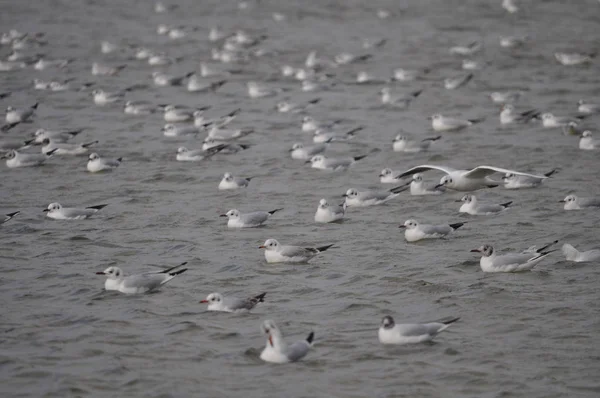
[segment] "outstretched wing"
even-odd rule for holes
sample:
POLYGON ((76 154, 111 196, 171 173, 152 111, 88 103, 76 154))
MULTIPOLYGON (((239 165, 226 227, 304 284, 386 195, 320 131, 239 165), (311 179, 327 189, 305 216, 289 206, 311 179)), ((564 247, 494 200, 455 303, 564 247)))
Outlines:
POLYGON ((442 172, 446 174, 450 174, 452 172, 456 171, 456 169, 449 167, 445 166, 429 165, 421 165, 412 168, 404 172, 397 176, 397 178, 401 178, 415 174, 431 170, 437 170, 442 172))
POLYGON ((509 173, 541 179, 549 178, 543 175, 536 175, 497 167, 491 166, 479 166, 464 174, 464 178, 470 178, 477 179, 484 178, 493 174, 498 173, 509 173))

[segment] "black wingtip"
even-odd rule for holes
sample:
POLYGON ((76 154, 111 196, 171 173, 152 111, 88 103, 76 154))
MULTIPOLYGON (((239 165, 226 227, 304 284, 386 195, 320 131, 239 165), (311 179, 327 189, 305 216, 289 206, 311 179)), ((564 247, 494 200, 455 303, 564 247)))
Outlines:
POLYGON ((537 250, 536 251, 537 253, 544 254, 544 251, 548 248, 557 243, 558 243, 559 240, 554 240, 554 241, 544 246, 537 250))
POLYGON ((461 317, 454 317, 456 318, 452 318, 448 320, 442 322, 443 324, 448 325, 453 323, 461 319, 459 318, 461 317))
POLYGON ((5 216, 11 218, 12 218, 20 213, 20 211, 16 211, 16 212, 6 214, 5 216))
POLYGON ((499 205, 505 208, 509 207, 513 202, 514 201, 511 201, 504 203, 501 204, 499 205))
POLYGON ((450 227, 454 230, 455 230, 461 227, 466 223, 462 222, 460 223, 449 224, 450 227))
POLYGON ((279 209, 275 209, 267 212, 272 215, 273 214, 277 212, 278 211, 280 211, 284 209, 282 208, 277 208, 279 209))
POLYGON ((59 148, 55 148, 51 150, 46 152, 45 154, 46 156, 50 156, 54 154, 57 150, 58 151, 59 148))
POLYGON ((313 344, 312 343, 314 339, 314 332, 311 332, 306 339, 306 340, 309 344, 313 344))
POLYGON ((492 185, 487 185, 487 188, 495 188, 499 186, 498 184, 490 184, 492 185))
POLYGON ((99 205, 86 207, 88 209, 93 209, 100 210, 105 207, 109 205, 107 204, 103 204, 99 205))
POLYGON ((118 162, 122 162, 123 158, 124 157, 120 157, 116 159, 118 162))
POLYGON ((39 104, 39 102, 36 102, 35 104, 30 107, 35 110, 36 109, 38 108, 39 104))
POLYGON ((88 142, 90 143, 85 143, 81 145, 82 147, 86 148, 93 145, 97 144, 99 141, 95 140, 97 141, 88 142))
POLYGON ((308 101, 308 103, 313 105, 319 103, 321 100, 321 98, 315 98, 315 99, 308 101))
POLYGON ((169 273, 169 275, 174 276, 181 274, 187 271, 188 269, 189 268, 185 268, 183 269, 169 273))
POLYGON ((558 169, 552 169, 552 170, 544 174, 545 175, 543 176, 550 177, 556 173, 557 173, 558 169))
POLYGON ((328 249, 334 246, 334 244, 332 244, 328 245, 315 248, 320 252, 326 251, 328 249))
POLYGON ((263 293, 258 295, 253 298, 258 302, 264 302, 264 299, 267 293, 265 292, 263 293))
POLYGON ((366 157, 368 155, 360 155, 362 156, 358 156, 353 158, 355 162, 356 161, 360 160, 366 157))

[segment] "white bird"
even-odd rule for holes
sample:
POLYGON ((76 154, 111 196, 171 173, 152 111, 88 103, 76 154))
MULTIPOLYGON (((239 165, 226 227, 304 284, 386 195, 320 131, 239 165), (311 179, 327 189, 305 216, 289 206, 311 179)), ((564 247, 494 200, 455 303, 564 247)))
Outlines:
POLYGON ((259 246, 259 249, 265 249, 265 258, 268 263, 305 263, 333 246, 333 244, 317 247, 302 247, 298 246, 282 245, 275 239, 267 239, 263 245, 259 246))
POLYGON ((365 207, 383 204, 394 198, 398 197, 400 193, 408 189, 406 185, 399 186, 386 191, 377 191, 373 190, 359 191, 357 189, 353 188, 348 189, 344 195, 342 195, 345 199, 345 205, 348 207, 365 207))
POLYGON ((523 46, 526 42, 527 42, 528 38, 527 36, 522 37, 514 36, 500 36, 499 41, 500 46, 504 48, 514 48, 523 46))
POLYGON ((474 54, 480 51, 482 47, 480 42, 475 41, 467 45, 462 45, 454 46, 449 49, 450 54, 456 55, 469 56, 474 54))
POLYGON ((238 139, 247 136, 255 131, 252 129, 226 129, 215 127, 211 127, 208 132, 208 136, 216 140, 221 141, 229 141, 238 139))
POLYGON ((458 76, 444 79, 444 87, 449 90, 452 90, 457 89, 465 85, 474 77, 473 73, 468 73, 458 76))
POLYGON ((511 104, 506 104, 502 106, 499 118, 500 118, 500 123, 504 125, 508 124, 519 123, 525 123, 531 120, 540 116, 540 112, 534 109, 529 110, 521 112, 516 113, 514 106, 511 104))
POLYGON ((313 132, 313 142, 317 144, 327 143, 335 141, 347 141, 353 138, 357 132, 361 131, 365 128, 363 126, 359 126, 348 131, 344 133, 337 133, 319 128, 313 132))
POLYGON ((397 81, 413 81, 423 77, 425 75, 431 71, 429 69, 419 70, 412 70, 401 68, 396 68, 393 72, 393 79, 397 81))
POLYGON ((138 294, 152 292, 157 290, 176 276, 186 272, 187 268, 176 270, 178 268, 188 263, 185 262, 174 267, 162 271, 145 273, 126 276, 120 268, 112 266, 101 272, 95 273, 98 275, 105 275, 107 278, 105 282, 105 290, 113 290, 128 294, 138 294))
POLYGON ((250 228, 262 226, 269 218, 272 215, 278 211, 283 210, 282 208, 278 208, 271 211, 258 211, 247 213, 242 213, 236 209, 230 209, 227 213, 219 215, 222 217, 228 217, 228 220, 227 224, 228 228, 250 228))
POLYGON ((402 179, 396 177, 397 172, 395 172, 391 169, 389 168, 386 168, 382 169, 379 175, 380 181, 380 183, 387 184, 395 184, 399 183, 402 179))
POLYGON ((10 150, 14 150, 18 151, 28 149, 31 145, 31 144, 35 142, 35 139, 31 139, 26 141, 20 140, 6 140, 2 139, 1 141, 0 139, 0 152, 8 151, 10 150))
POLYGON ((275 96, 282 92, 283 90, 279 88, 277 89, 272 89, 265 87, 257 82, 253 81, 247 82, 247 88, 248 94, 250 98, 262 98, 275 96))
POLYGON ((62 142, 55 142, 49 138, 45 138, 42 142, 42 147, 41 149, 42 153, 46 154, 51 151, 57 155, 79 155, 87 153, 89 150, 88 148, 93 145, 98 143, 98 141, 94 141, 86 143, 74 143, 74 144, 62 142))
POLYGON ((21 212, 19 211, 14 212, 5 214, 5 218, 2 220, 0 220, 0 225, 1 225, 7 222, 13 218, 21 212))
POLYGON ((549 172, 544 174, 543 178, 517 174, 511 173, 506 173, 502 178, 504 182, 504 188, 509 189, 534 188, 540 186, 546 179, 550 177, 557 172, 557 169, 554 169, 549 172))
POLYGON ((588 208, 600 208, 600 198, 583 197, 579 197, 576 195, 572 194, 569 195, 559 202, 564 203, 564 210, 580 210, 588 208))
POLYGON ((135 58, 139 60, 141 60, 148 59, 153 53, 150 49, 143 47, 136 49, 135 58))
POLYGON ((123 100, 124 96, 123 92, 107 92, 103 90, 99 89, 94 89, 92 93, 93 100, 96 105, 102 106, 113 103, 123 100))
POLYGON ((41 58, 34 64, 33 68, 36 70, 44 70, 50 68, 64 68, 70 61, 71 60, 63 59, 49 60, 42 58, 41 58))
POLYGON ((362 62, 372 58, 372 54, 356 55, 355 55, 348 53, 340 53, 334 57, 334 61, 339 65, 346 65, 348 64, 362 62))
POLYGON ((420 173, 416 173, 412 175, 412 180, 410 184, 410 194, 413 196, 439 195, 440 195, 446 192, 446 188, 444 186, 434 185, 428 185, 423 181, 423 177, 420 173))
POLYGON ((458 131, 475 124, 484 120, 482 119, 470 119, 466 120, 447 117, 440 114, 435 114, 431 116, 433 130, 437 132, 443 132, 458 131))
POLYGON ((202 79, 195 74, 190 77, 187 83, 186 89, 190 92, 214 92, 223 86, 228 80, 210 81, 202 79))
POLYGON ((124 113, 132 115, 148 115, 152 114, 156 112, 156 107, 150 103, 143 101, 126 101, 124 108, 124 113))
POLYGON ((217 140, 211 137, 207 137, 203 140, 202 151, 208 151, 214 148, 221 148, 218 153, 227 154, 234 154, 243 150, 250 148, 252 146, 245 144, 240 144, 233 142, 229 142, 229 143, 217 140))
POLYGON ((600 146, 596 140, 592 137, 592 135, 591 131, 587 130, 582 133, 581 138, 579 142, 579 149, 586 150, 594 150, 599 148, 600 146))
POLYGON ((219 293, 215 292, 210 294, 199 303, 208 304, 207 309, 209 311, 232 312, 247 312, 254 308, 259 303, 264 302, 265 293, 244 299, 229 296, 225 297, 219 293))
POLYGON ((363 155, 354 157, 334 158, 330 157, 326 157, 323 155, 315 155, 305 163, 311 163, 311 167, 316 169, 330 171, 344 171, 346 170, 355 163, 368 155, 363 155))
POLYGON ((472 215, 487 215, 496 214, 501 212, 507 209, 512 203, 512 201, 500 204, 484 204, 480 203, 475 195, 468 194, 463 196, 460 200, 457 200, 457 202, 464 202, 459 209, 459 213, 466 213, 472 215))
POLYGON ((577 117, 573 118, 569 117, 562 117, 556 116, 551 113, 545 113, 541 115, 542 119, 542 123, 543 127, 548 128, 553 128, 566 126, 570 123, 574 122, 576 123, 583 117, 577 117))
POLYGON ((101 44, 101 53, 106 54, 112 53, 118 50, 118 45, 115 44, 107 41, 101 41, 100 46, 101 44))
POLYGON ((562 248, 562 251, 565 256, 567 261, 582 262, 596 261, 600 260, 600 250, 596 249, 591 250, 582 252, 577 250, 576 248, 569 244, 565 243, 562 248))
POLYGON ((477 252, 481 253, 480 265, 483 272, 513 272, 530 271, 540 262, 551 253, 556 250, 544 251, 549 247, 559 241, 554 242, 532 252, 512 253, 501 255, 496 254, 495 249, 490 245, 484 245, 476 249, 471 250, 471 252, 477 252))
MULTIPOLYGON (((482 65, 478 61, 467 59, 463 59, 462 61, 461 68, 464 70, 477 70, 481 69, 482 65)), ((458 88, 458 86, 455 86, 459 81, 454 78, 448 78, 444 80, 444 84, 446 89, 451 89, 458 88)))
POLYGON ((302 126, 301 128, 303 132, 311 133, 319 129, 325 130, 329 130, 333 128, 341 122, 341 120, 338 120, 328 123, 319 122, 310 116, 304 116, 302 120, 302 126))
POLYGON ((496 91, 498 92, 493 92, 489 94, 490 99, 495 103, 499 104, 503 104, 512 103, 518 100, 522 95, 522 91, 496 91))
POLYGON ((127 66, 125 65, 120 65, 115 67, 94 62, 92 65, 91 74, 97 76, 113 76, 117 74, 123 69, 127 66))
POLYGON ((382 104, 400 107, 406 107, 415 99, 421 94, 423 90, 419 90, 412 92, 408 94, 393 95, 390 87, 385 87, 380 90, 381 100, 382 104))
POLYGON ((545 176, 541 176, 490 166, 478 166, 470 170, 462 169, 456 169, 444 166, 428 165, 421 165, 412 168, 399 175, 398 177, 405 177, 412 174, 424 172, 430 170, 438 170, 446 174, 440 181, 439 186, 444 186, 451 189, 459 191, 473 191, 479 189, 497 187, 499 183, 488 177, 496 173, 509 173, 542 179, 548 178, 545 176))
POLYGON ((195 136, 199 134, 200 130, 196 127, 192 125, 184 124, 178 124, 166 123, 161 130, 165 137, 176 137, 195 136))
POLYGON ((48 218, 59 220, 77 220, 86 219, 92 216, 98 212, 103 208, 107 206, 107 204, 85 207, 87 208, 66 208, 62 207, 59 203, 50 203, 47 208, 43 210, 48 218))
POLYGON ((209 32, 209 41, 213 42, 218 41, 227 37, 227 34, 224 32, 218 27, 212 27, 209 32))
POLYGON ((181 76, 177 76, 157 71, 152 73, 152 78, 155 85, 160 87, 171 86, 178 86, 182 84, 185 79, 193 75, 194 72, 191 72, 185 75, 181 76))
POLYGON ((210 106, 200 107, 202 108, 192 109, 184 108, 173 105, 166 105, 164 109, 163 117, 166 122, 172 123, 187 122, 191 121, 195 119, 194 112, 198 111, 202 112, 210 108, 210 106))
POLYGON ((105 171, 110 171, 118 167, 121 163, 123 158, 122 157, 114 159, 105 158, 101 158, 97 153, 90 153, 87 164, 87 170, 92 173, 95 173, 105 171))
POLYGON ((306 339, 287 345, 284 341, 280 330, 272 320, 265 320, 260 329, 268 336, 265 349, 261 353, 260 357, 264 362, 279 363, 279 364, 284 363, 295 362, 305 357, 312 346, 312 344, 314 337, 314 332, 311 332, 306 339))
POLYGON ((575 53, 570 53, 556 52, 554 55, 557 61, 561 64, 565 66, 572 66, 584 64, 592 62, 593 54, 575 53))
POLYGON ((234 177, 230 172, 226 172, 220 182, 218 186, 218 190, 233 190, 241 188, 247 188, 250 182, 253 177, 244 178, 240 177, 234 177))
POLYGON ((313 106, 320 102, 321 98, 316 98, 309 101, 305 104, 299 104, 288 101, 281 101, 276 104, 277 111, 281 113, 300 113, 304 112, 313 106))
POLYGON ((442 136, 431 137, 425 138, 421 140, 416 140, 400 134, 397 134, 392 143, 392 147, 394 152, 418 153, 419 152, 427 151, 433 142, 439 140, 442 136))
POLYGON ((189 161, 200 161, 209 158, 219 152, 225 146, 219 145, 210 148, 206 150, 191 150, 184 147, 178 147, 176 154, 176 160, 188 162, 189 161))
POLYGON ((316 212, 314 218, 315 222, 320 223, 329 223, 342 221, 345 215, 347 207, 346 203, 336 206, 331 206, 324 197, 320 201, 316 212))
POLYGON ((515 4, 515 0, 502 0, 502 8, 504 8, 507 12, 511 13, 515 13, 519 11, 519 9, 517 5, 515 4))
POLYGON ((578 104, 578 111, 585 114, 589 114, 600 113, 600 104, 598 104, 592 103, 582 99, 578 101, 577 106, 578 104))
POLYGON ((205 129, 221 129, 232 122, 237 116, 241 111, 240 107, 232 111, 225 115, 212 119, 208 119, 204 118, 204 109, 199 109, 193 112, 194 118, 194 126, 205 129))
POLYGON ((431 341, 436 335, 445 330, 454 322, 458 321, 460 318, 456 317, 445 321, 417 324, 396 324, 393 318, 390 315, 383 317, 378 333, 378 337, 381 344, 394 344, 398 345, 419 343, 431 341))
POLYGON ((11 150, 6 153, 0 157, 0 159, 6 159, 6 164, 8 168, 28 167, 32 167, 39 166, 46 162, 58 149, 54 149, 54 150, 46 152, 45 154, 31 154, 21 153, 15 150, 11 150))
POLYGON ((6 72, 24 68, 28 65, 24 62, 20 62, 4 61, 0 60, 0 72, 6 72))
POLYGON ((294 143, 292 147, 289 151, 292 159, 299 160, 308 160, 314 156, 323 153, 328 147, 327 143, 321 143, 313 145, 305 145, 301 143, 294 143))
POLYGON ((399 226, 399 228, 405 228, 405 238, 407 242, 414 242, 426 239, 437 239, 444 238, 464 225, 466 223, 442 224, 437 225, 425 224, 421 224, 414 220, 407 220, 404 224, 399 226))
POLYGON ((5 119, 8 124, 28 122, 34 114, 39 104, 40 103, 36 103, 28 108, 24 109, 16 109, 11 106, 7 107, 6 112, 5 119))

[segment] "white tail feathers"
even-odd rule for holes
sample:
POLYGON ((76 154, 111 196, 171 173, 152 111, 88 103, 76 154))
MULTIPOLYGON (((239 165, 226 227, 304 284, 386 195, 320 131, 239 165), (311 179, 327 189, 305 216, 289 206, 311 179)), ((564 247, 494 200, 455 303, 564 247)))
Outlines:
POLYGON ((577 261, 578 258, 580 254, 580 252, 571 245, 566 243, 562 246, 562 251, 568 261, 577 261))

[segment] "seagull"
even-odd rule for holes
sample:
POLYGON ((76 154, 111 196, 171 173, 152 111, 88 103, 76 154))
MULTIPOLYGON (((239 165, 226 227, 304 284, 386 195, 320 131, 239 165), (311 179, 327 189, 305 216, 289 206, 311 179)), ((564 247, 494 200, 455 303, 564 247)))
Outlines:
POLYGON ((311 332, 306 339, 294 343, 288 346, 284 341, 280 330, 272 320, 265 320, 260 329, 268 336, 265 349, 261 353, 260 357, 264 362, 279 363, 279 364, 284 363, 295 362, 305 357, 312 346, 314 336, 314 332, 311 332))
POLYGON ((105 171, 110 171, 118 167, 121 163, 123 158, 122 157, 115 159, 102 158, 96 153, 91 153, 88 158, 87 169, 89 172, 94 173, 105 171))
POLYGON ((465 120, 446 117, 440 114, 435 114, 431 116, 433 130, 437 132, 443 132, 458 131, 463 129, 472 125, 483 121, 483 119, 471 119, 465 120))
POLYGON ((320 102, 321 98, 315 98, 315 99, 308 101, 305 105, 290 102, 288 101, 281 101, 276 104, 276 108, 278 112, 283 113, 300 113, 304 112, 313 106, 320 102))
POLYGON ((574 118, 566 117, 560 117, 556 116, 551 113, 545 113, 541 115, 543 127, 547 128, 551 128, 567 126, 569 123, 573 122, 577 123, 584 116, 579 116, 574 118))
POLYGON ((512 203, 512 201, 500 204, 483 204, 479 203, 477 197, 474 195, 468 194, 463 196, 460 200, 457 200, 457 202, 464 202, 459 209, 459 213, 466 213, 472 215, 487 215, 496 214, 501 212, 507 209, 512 203))
POLYGON ((382 320, 378 333, 378 337, 381 344, 394 344, 398 345, 419 343, 431 341, 439 333, 447 329, 453 323, 461 319, 457 317, 445 321, 419 324, 396 324, 392 316, 386 315, 382 320))
POLYGON ((227 213, 219 215, 222 217, 228 217, 228 222, 227 224, 228 228, 249 228, 262 226, 269 218, 272 215, 278 211, 283 210, 282 208, 278 208, 270 211, 257 211, 249 213, 240 213, 240 211, 236 209, 230 209, 227 213))
POLYGON ((70 60, 64 59, 48 60, 43 58, 39 58, 37 62, 34 64, 33 68, 40 71, 43 70, 50 68, 62 68, 66 67, 70 60))
POLYGON ((243 299, 235 297, 225 297, 219 293, 215 292, 210 294, 199 303, 208 304, 207 311, 234 312, 247 312, 254 308, 259 303, 263 303, 266 292, 249 298, 243 299))
POLYGON ((0 159, 6 159, 6 164, 8 168, 29 167, 40 166, 48 160, 58 149, 55 149, 42 154, 31 154, 21 153, 15 150, 11 150, 6 153, 0 157, 0 159))
POLYGON ((45 154, 56 149, 55 154, 58 155, 79 155, 87 153, 89 150, 88 148, 93 145, 98 143, 98 141, 94 141, 86 143, 70 144, 72 143, 61 143, 55 142, 48 138, 45 138, 42 142, 42 147, 41 151, 45 154))
POLYGON ((244 178, 240 177, 234 177, 230 172, 226 172, 223 177, 218 186, 218 190, 232 190, 242 188, 247 188, 249 184, 253 177, 244 178))
POLYGON ((225 142, 217 140, 211 137, 206 137, 203 141, 202 151, 208 151, 214 148, 221 148, 218 153, 227 154, 234 154, 243 150, 250 148, 251 146, 246 144, 230 143, 225 142))
POLYGON ((193 113, 194 117, 194 125, 199 128, 208 129, 221 129, 232 122, 237 116, 241 111, 240 107, 232 111, 225 115, 221 116, 217 118, 208 120, 204 118, 204 109, 198 109, 193 113))
POLYGON ((587 114, 600 113, 600 104, 598 104, 592 103, 582 99, 578 101, 577 106, 578 104, 578 111, 582 113, 587 114))
POLYGON ((99 89, 94 89, 92 93, 93 100, 96 105, 102 106, 113 103, 123 100, 124 96, 123 92, 107 92, 103 90, 99 89))
POLYGON ((592 135, 591 131, 587 130, 582 133, 581 138, 579 142, 579 149, 586 150, 594 150, 600 148, 600 146, 598 142, 592 137, 592 135))
POLYGON ((423 90, 419 90, 409 93, 409 95, 392 95, 390 87, 385 87, 380 90, 381 100, 382 104, 402 107, 406 107, 415 99, 421 94, 423 90))
POLYGON ((194 72, 191 72, 185 75, 181 76, 177 76, 157 71, 154 71, 151 76, 155 85, 160 87, 171 86, 178 86, 182 84, 184 79, 188 78, 194 74, 194 72))
POLYGON ((473 73, 467 73, 469 74, 464 74, 456 77, 448 78, 444 79, 444 87, 449 90, 452 90, 457 89, 465 85, 474 77, 473 73))
POLYGON ((502 178, 504 182, 504 187, 507 189, 511 189, 532 188, 540 186, 546 179, 550 177, 557 172, 557 169, 553 169, 547 173, 546 172, 542 178, 516 174, 512 173, 506 173, 502 178))
POLYGON ((331 206, 323 197, 320 201, 316 212, 314 218, 315 222, 320 223, 327 223, 338 222, 342 221, 345 215, 347 207, 346 202, 338 206, 331 206))
POLYGON ((178 268, 188 263, 184 262, 174 267, 161 271, 125 276, 123 272, 120 268, 112 266, 101 272, 95 273, 98 275, 104 275, 108 277, 105 283, 105 290, 115 290, 127 294, 138 294, 152 292, 157 290, 176 276, 186 272, 187 268, 176 270, 178 268))
POLYGON ((192 125, 182 124, 176 124, 168 123, 163 126, 161 130, 165 137, 176 137, 195 136, 199 134, 200 130, 196 127, 192 125))
POLYGON ((549 247, 559 241, 554 241, 554 242, 539 249, 532 253, 512 253, 501 255, 497 255, 494 248, 490 245, 484 245, 476 249, 471 250, 471 252, 479 252, 482 256, 480 261, 480 265, 483 272, 513 272, 530 271, 543 259, 556 250, 544 251, 549 247))
POLYGON ((361 131, 365 128, 363 126, 359 126, 344 133, 340 134, 330 131, 325 130, 320 128, 314 131, 313 136, 313 142, 317 144, 327 143, 335 141, 347 141, 353 138, 357 132, 361 131))
POLYGON ((503 0, 502 3, 502 8, 503 8, 508 12, 512 14, 518 12, 519 10, 518 6, 515 4, 515 0, 503 0))
POLYGON ((333 244, 317 247, 306 247, 282 245, 275 239, 267 239, 263 245, 259 246, 259 249, 265 249, 265 258, 268 263, 305 263, 333 246, 333 244))
POLYGON ((475 41, 467 45, 462 45, 451 47, 449 50, 450 54, 457 55, 469 56, 474 54, 480 51, 482 46, 480 42, 475 41))
POLYGON ((21 212, 19 211, 14 212, 5 214, 5 218, 2 220, 0 220, 0 225, 5 223, 12 219, 13 218, 21 212))
POLYGON ((356 55, 355 55, 348 53, 341 53, 337 55, 334 58, 335 63, 339 65, 344 65, 361 62, 365 61, 371 58, 372 58, 372 54, 356 55))
POLYGON ((34 143, 35 139, 31 139, 26 141, 18 140, 0 140, 0 152, 5 151, 14 150, 21 151, 19 150, 24 150, 30 147, 32 143, 34 143))
POLYGON ((341 122, 341 120, 337 120, 330 123, 324 123, 316 121, 313 117, 309 116, 304 116, 302 120, 302 131, 305 132, 311 133, 319 129, 325 130, 329 130, 333 128, 341 122))
POLYGON ((176 161, 200 161, 211 157, 222 150, 226 145, 218 145, 210 148, 206 150, 190 150, 185 147, 178 147, 176 154, 176 161))
POLYGON ((394 138, 392 145, 394 152, 398 152, 415 153, 426 151, 428 150, 432 143, 440 139, 442 136, 431 137, 425 138, 421 140, 415 140, 403 135, 399 134, 394 138))
POLYGON ((75 220, 86 219, 90 217, 95 214, 103 208, 107 206, 107 204, 85 207, 87 208, 66 208, 62 207, 59 203, 50 203, 47 208, 43 210, 48 218, 59 220, 75 220))
POLYGON ((227 83, 227 80, 221 80, 213 82, 203 80, 195 74, 190 77, 187 83, 186 89, 190 92, 214 92, 220 88, 227 83))
POLYGON ((164 107, 164 112, 163 117, 166 122, 174 123, 181 122, 188 122, 194 120, 195 117, 194 113, 198 111, 202 112, 206 110, 210 109, 210 106, 201 107, 194 110, 180 107, 173 105, 168 105, 164 107))
POLYGON ((499 91, 495 92, 491 92, 489 96, 491 100, 495 103, 499 104, 503 104, 512 103, 516 101, 521 97, 522 93, 521 91, 499 91))
POLYGON ((405 238, 407 242, 414 242, 426 239, 438 239, 443 238, 463 226, 466 223, 442 224, 438 225, 420 224, 414 220, 407 220, 404 224, 399 226, 399 228, 405 228, 405 238))
POLYGON ((97 76, 112 76, 116 75, 123 69, 128 65, 121 65, 114 67, 94 62, 92 65, 91 74, 97 76))
POLYGON ((438 170, 446 174, 440 181, 439 186, 444 186, 451 189, 459 191, 472 191, 484 188, 498 187, 498 182, 490 179, 489 176, 496 173, 508 173, 542 179, 548 178, 545 176, 541 176, 490 166, 478 166, 472 170, 461 169, 459 170, 444 166, 428 165, 421 165, 412 168, 402 173, 398 177, 405 177, 412 174, 424 172, 430 170, 438 170))
POLYGON ((402 180, 394 175, 397 174, 392 169, 388 168, 383 168, 385 169, 382 169, 379 175, 380 179, 380 183, 387 184, 396 184, 398 183, 402 180))
POLYGON ((376 191, 372 190, 360 191, 354 188, 349 188, 343 196, 345 199, 345 205, 348 207, 365 207, 383 204, 394 198, 398 197, 400 193, 408 189, 407 185, 402 185, 386 191, 376 191))
POLYGON ((393 70, 393 80, 398 81, 413 81, 418 79, 429 73, 430 71, 429 69, 419 70, 413 70, 398 68, 393 70))
POLYGON ((34 114, 38 107, 39 103, 36 103, 28 108, 24 109, 16 109, 11 106, 7 107, 5 119, 7 123, 11 124, 18 123, 29 122, 31 118, 34 114))
POLYGON ((508 124, 519 123, 526 123, 535 118, 537 118, 540 116, 540 112, 534 109, 532 109, 522 112, 516 113, 513 104, 506 104, 502 106, 500 116, 500 123, 504 125, 508 124))
POLYGON ((368 155, 364 155, 353 157, 336 158, 326 157, 322 155, 315 155, 305 163, 311 163, 311 167, 317 169, 321 170, 334 171, 345 171, 351 166, 358 161, 366 157, 368 155))
POLYGON ((410 194, 413 196, 438 195, 440 195, 446 192, 446 188, 444 186, 434 185, 427 185, 424 183, 422 175, 420 173, 416 173, 412 175, 412 180, 410 184, 410 194))
POLYGON ((229 141, 238 139, 247 136, 255 131, 252 129, 226 129, 215 127, 211 127, 208 132, 208 136, 216 140, 221 141, 229 141))
POLYGON ((565 66, 574 66, 589 63, 591 63, 594 56, 594 54, 574 53, 570 53, 556 52, 554 55, 557 61, 561 64, 565 66))
POLYGON ((596 208, 600 207, 600 199, 596 198, 579 197, 576 195, 573 194, 569 195, 559 202, 564 203, 564 210, 580 210, 588 208, 596 208))
POLYGON ((499 41, 500 46, 504 48, 513 48, 522 46, 526 43, 529 38, 527 36, 523 37, 513 36, 500 36, 499 41))
POLYGON ((254 81, 247 82, 247 88, 248 94, 250 98, 262 98, 275 96, 282 92, 283 90, 279 88, 277 89, 270 89, 265 87, 254 81))
POLYGON ((292 159, 299 160, 309 160, 314 156, 323 153, 327 149, 328 145, 327 145, 330 141, 313 145, 305 145, 301 143, 294 143, 292 147, 289 151, 292 159))
POLYGON ((132 115, 148 115, 152 114, 156 112, 156 107, 148 102, 142 101, 126 101, 124 108, 124 113, 132 115))
POLYGON ((582 262, 596 261, 600 260, 600 250, 596 249, 590 250, 589 251, 581 252, 576 249, 572 245, 565 243, 562 248, 562 251, 565 256, 567 261, 582 262))

